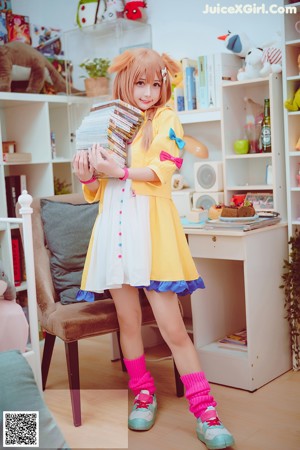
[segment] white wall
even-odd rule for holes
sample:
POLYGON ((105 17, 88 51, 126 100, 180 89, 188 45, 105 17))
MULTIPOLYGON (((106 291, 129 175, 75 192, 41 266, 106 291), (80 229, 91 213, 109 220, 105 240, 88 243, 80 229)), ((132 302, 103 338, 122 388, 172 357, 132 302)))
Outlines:
MULTIPOLYGON (((240 3, 260 6, 274 4, 281 5, 281 0, 252 1, 221 0, 217 1, 207 0, 147 0, 148 6, 147 10, 148 22, 152 25, 153 48, 161 52, 163 51, 178 59, 186 56, 195 57, 202 53, 218 51, 224 51, 224 44, 216 37, 231 31, 244 31, 258 46, 272 38, 276 31, 281 31, 281 25, 283 17, 281 14, 203 14, 206 5, 214 6, 218 5, 227 6, 232 6, 240 3)), ((14 13, 29 15, 31 23, 60 28, 65 31, 76 27, 75 20, 78 0, 11 0, 14 13)))

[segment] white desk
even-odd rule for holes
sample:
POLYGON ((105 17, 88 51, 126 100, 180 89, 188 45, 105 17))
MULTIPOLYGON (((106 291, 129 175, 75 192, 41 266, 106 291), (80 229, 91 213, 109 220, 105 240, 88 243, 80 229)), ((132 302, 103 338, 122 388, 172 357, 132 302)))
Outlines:
POLYGON ((205 283, 206 289, 197 291, 191 295, 193 323, 194 342, 199 354, 202 366, 209 381, 242 389, 253 391, 292 368, 288 323, 285 317, 283 290, 278 287, 282 284, 283 261, 288 257, 288 240, 286 223, 251 231, 185 229, 192 255, 195 261, 197 268, 205 283), (215 341, 236 330, 247 327, 248 348, 247 352, 219 348, 215 341))

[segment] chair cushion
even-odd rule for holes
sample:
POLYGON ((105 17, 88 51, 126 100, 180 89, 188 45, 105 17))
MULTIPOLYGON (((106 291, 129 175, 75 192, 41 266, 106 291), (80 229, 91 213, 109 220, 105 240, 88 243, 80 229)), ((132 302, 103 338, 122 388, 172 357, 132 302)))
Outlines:
MULTIPOLYGON (((80 286, 83 268, 87 250, 92 230, 98 211, 99 203, 87 204, 89 203, 77 204, 41 199, 41 214, 46 242, 48 248, 50 252, 50 268, 54 286, 62 304, 67 304, 76 302, 76 295, 80 286)), ((98 299, 109 297, 109 292, 97 295, 98 299)))

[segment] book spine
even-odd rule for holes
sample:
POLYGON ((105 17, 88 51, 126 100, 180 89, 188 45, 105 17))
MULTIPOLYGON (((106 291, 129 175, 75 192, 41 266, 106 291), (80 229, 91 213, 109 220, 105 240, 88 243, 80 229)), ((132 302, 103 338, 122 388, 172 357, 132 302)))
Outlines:
POLYGON ((174 90, 174 104, 176 111, 180 112, 185 110, 184 99, 184 91, 183 87, 175 87, 174 90))
POLYGON ((12 252, 13 262, 14 282, 15 286, 20 286, 22 281, 22 263, 21 254, 20 241, 19 237, 12 237, 12 252))
POLYGON ((215 82, 214 58, 214 54, 211 54, 207 55, 207 76, 208 96, 208 107, 213 108, 216 106, 215 82))
POLYGON ((204 55, 202 55, 198 57, 198 62, 199 84, 199 100, 200 108, 203 109, 207 109, 209 106, 208 94, 207 77, 207 57, 204 55))
POLYGON ((21 193, 20 176, 6 176, 5 178, 6 190, 7 212, 8 217, 16 217, 16 206, 18 199, 18 198, 21 193))
POLYGON ((186 90, 187 106, 186 110, 192 110, 196 109, 196 90, 194 74, 195 72, 195 68, 191 66, 185 69, 186 90))

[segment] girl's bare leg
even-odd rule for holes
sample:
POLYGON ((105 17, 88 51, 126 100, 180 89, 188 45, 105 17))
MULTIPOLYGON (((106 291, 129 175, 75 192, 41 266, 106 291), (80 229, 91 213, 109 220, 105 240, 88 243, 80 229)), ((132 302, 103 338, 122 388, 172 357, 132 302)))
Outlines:
POLYGON ((125 359, 134 359, 140 357, 144 352, 141 330, 142 316, 138 290, 137 288, 128 285, 124 285, 119 289, 111 289, 110 292, 114 301, 117 312, 120 329, 120 336, 122 351, 125 359))
POLYGON ((149 301, 162 336, 172 352, 176 365, 181 376, 183 375, 201 371, 201 367, 197 352, 188 334, 180 312, 177 295, 170 291, 161 293, 145 290, 145 293, 149 301))

